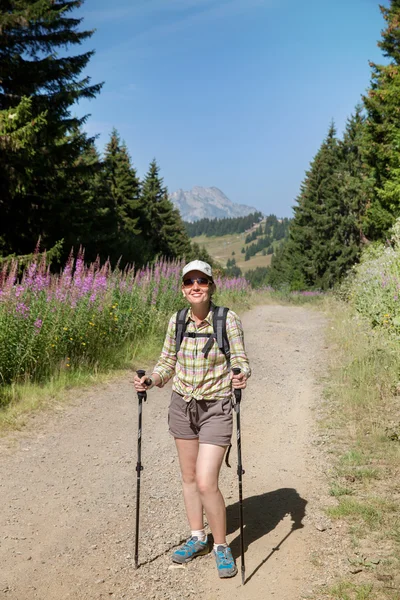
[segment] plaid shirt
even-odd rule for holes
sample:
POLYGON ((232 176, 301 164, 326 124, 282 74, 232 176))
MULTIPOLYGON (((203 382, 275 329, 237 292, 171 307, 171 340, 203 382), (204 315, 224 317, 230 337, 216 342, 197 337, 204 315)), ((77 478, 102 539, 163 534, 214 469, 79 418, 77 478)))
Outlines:
MULTIPOLYGON (((232 388, 227 361, 225 356, 218 347, 216 339, 206 359, 201 351, 209 338, 203 337, 184 337, 178 355, 176 351, 175 333, 176 329, 176 313, 170 319, 161 355, 153 371, 161 376, 162 386, 170 379, 175 372, 173 383, 173 390, 189 401, 193 398, 197 400, 218 400, 232 395, 232 388)), ((233 311, 229 310, 226 323, 227 335, 230 343, 231 359, 231 368, 239 368, 248 378, 251 372, 244 345, 243 329, 240 319, 233 311)), ((213 333, 212 309, 204 320, 197 328, 189 309, 186 332, 205 333, 209 334, 213 333)))

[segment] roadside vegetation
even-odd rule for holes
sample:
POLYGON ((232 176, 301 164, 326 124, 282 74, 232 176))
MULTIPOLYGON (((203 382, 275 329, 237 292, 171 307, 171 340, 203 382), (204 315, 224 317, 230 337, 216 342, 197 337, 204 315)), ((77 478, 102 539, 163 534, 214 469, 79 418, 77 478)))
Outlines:
POLYGON ((391 240, 365 250, 359 265, 355 267, 339 290, 336 299, 326 301, 331 320, 330 337, 336 350, 332 355, 329 379, 326 389, 326 416, 323 424, 330 433, 330 451, 333 457, 333 465, 330 475, 330 494, 336 498, 336 505, 327 509, 328 517, 346 522, 352 551, 348 558, 350 574, 329 590, 320 590, 319 598, 354 600, 361 598, 372 600, 392 600, 400 598, 400 489, 399 484, 400 462, 400 306, 398 299, 400 284, 400 222, 396 222, 391 240))
MULTIPOLYGON (((180 275, 183 261, 159 260, 152 265, 136 270, 132 267, 124 270, 112 269, 108 262, 101 266, 98 261, 86 266, 82 253, 75 258, 71 255, 60 274, 51 274, 43 254, 26 266, 21 278, 17 278, 18 260, 4 263, 0 278, 0 411, 0 421, 11 422, 10 415, 18 413, 16 407, 27 391, 37 397, 36 390, 49 385, 51 390, 75 384, 79 384, 118 369, 130 367, 139 359, 150 360, 159 352, 169 319, 172 313, 182 307, 182 296, 180 292, 180 275)), ((250 286, 244 278, 216 278, 218 294, 214 301, 239 309, 250 304, 250 286)))

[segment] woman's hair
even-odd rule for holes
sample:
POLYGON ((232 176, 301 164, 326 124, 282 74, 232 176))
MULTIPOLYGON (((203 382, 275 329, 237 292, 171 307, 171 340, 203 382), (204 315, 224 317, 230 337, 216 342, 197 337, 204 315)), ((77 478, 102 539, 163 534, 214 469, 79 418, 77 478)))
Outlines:
POLYGON ((216 292, 216 285, 213 279, 211 279, 211 284, 209 285, 210 293, 210 299, 212 299, 212 295, 216 292))

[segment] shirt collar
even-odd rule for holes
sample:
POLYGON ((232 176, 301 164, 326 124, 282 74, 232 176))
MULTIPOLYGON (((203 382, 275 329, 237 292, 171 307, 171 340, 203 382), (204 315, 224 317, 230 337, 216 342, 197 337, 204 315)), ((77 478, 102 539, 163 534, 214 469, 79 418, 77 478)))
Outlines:
MULTIPOLYGON (((210 305, 210 309, 207 315, 204 320, 205 321, 210 325, 214 324, 213 323, 213 314, 215 307, 215 306, 211 301, 210 305)), ((192 313, 192 309, 190 307, 188 314, 188 318, 194 321, 192 313)))

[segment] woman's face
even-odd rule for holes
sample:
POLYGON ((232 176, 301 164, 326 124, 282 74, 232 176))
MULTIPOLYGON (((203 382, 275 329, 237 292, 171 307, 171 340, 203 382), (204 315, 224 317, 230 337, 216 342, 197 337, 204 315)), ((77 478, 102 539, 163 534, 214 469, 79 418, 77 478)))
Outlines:
POLYGON ((209 277, 200 271, 191 271, 183 277, 182 288, 183 295, 191 305, 196 305, 205 303, 209 303, 213 290, 214 284, 198 282, 197 279, 210 281, 209 277), (190 285, 188 285, 191 278, 194 282, 190 285), (184 285, 186 281, 187 285, 184 285))

